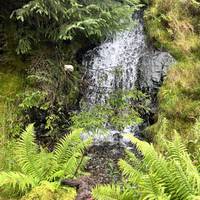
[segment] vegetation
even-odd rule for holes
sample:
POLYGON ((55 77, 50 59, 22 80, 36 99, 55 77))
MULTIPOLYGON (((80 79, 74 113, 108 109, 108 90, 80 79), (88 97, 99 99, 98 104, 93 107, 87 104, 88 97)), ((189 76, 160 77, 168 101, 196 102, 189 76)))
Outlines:
POLYGON ((119 90, 110 95, 111 96, 107 99, 107 103, 103 104, 104 105, 98 104, 89 108, 89 106, 85 104, 85 109, 83 106, 81 112, 72 116, 71 118, 72 122, 72 128, 83 128, 87 131, 96 131, 101 129, 106 130, 106 128, 110 127, 115 129, 121 131, 129 126, 133 126, 135 124, 139 124, 143 122, 142 117, 144 114, 148 114, 150 101, 149 97, 145 94, 138 90, 123 91, 119 90))
POLYGON ((199 86, 200 82, 199 75, 199 47, 200 43, 199 34, 199 14, 200 2, 196 0, 180 1, 182 0, 170 0, 172 1, 164 0, 163 1, 157 0, 153 0, 145 13, 145 18, 147 30, 150 37, 154 42, 155 45, 159 48, 168 50, 177 60, 176 64, 169 70, 168 75, 159 93, 159 105, 158 122, 150 129, 153 135, 156 135, 165 117, 168 121, 168 126, 167 131, 163 134, 170 139, 173 138, 173 128, 180 132, 184 139, 184 143, 188 143, 192 139, 190 134, 193 126, 199 116, 199 86))
POLYGON ((124 179, 122 183, 118 185, 110 185, 98 186, 94 188, 92 193, 94 198, 97 200, 103 200, 107 199, 118 200, 132 200, 137 199, 164 200, 175 199, 179 200, 194 199, 199 199, 200 195, 200 175, 198 170, 198 166, 193 163, 188 153, 179 136, 176 134, 173 142, 168 141, 164 140, 163 144, 165 149, 165 155, 160 154, 154 149, 153 145, 146 142, 141 141, 129 134, 128 137, 132 142, 132 143, 137 145, 138 150, 142 153, 141 157, 137 158, 133 153, 127 150, 127 160, 119 160, 119 166, 122 171, 124 179))
MULTIPOLYGON (((142 0, 30 0, 24 0, 18 1, 8 0, 1 3, 0 14, 0 138, 0 200, 16 199, 29 200, 59 200, 72 200, 76 198, 76 189, 61 186, 60 182, 63 178, 72 180, 84 175, 84 167, 89 158, 85 156, 85 151, 92 143, 92 139, 82 141, 80 133, 90 131, 103 133, 109 128, 121 131, 126 127, 143 122, 142 118, 145 114, 149 114, 150 101, 147 95, 138 90, 126 91, 118 91, 110 95, 105 104, 92 107, 83 105, 81 112, 77 112, 85 85, 83 72, 81 66, 80 54, 99 43, 111 34, 125 29, 133 23, 131 16, 133 12, 143 7, 142 3, 146 4, 147 8, 144 13, 147 34, 154 45, 159 49, 168 51, 176 58, 176 63, 171 67, 158 95, 159 108, 156 123, 145 131, 153 137, 152 144, 139 140, 131 135, 126 135, 137 148, 136 156, 131 150, 126 150, 126 158, 119 159, 119 167, 122 173, 122 179, 115 184, 107 185, 97 185, 92 191, 92 195, 95 200, 132 200, 136 199, 165 200, 195 200, 200 199, 200 77, 200 0, 142 0), (64 65, 73 65, 74 71, 66 71, 64 65), (22 130, 27 126, 26 130, 22 134, 22 130)), ((111 163, 109 173, 114 175, 115 171, 111 163)))
POLYGON ((17 171, 0 171, 0 187, 1 195, 24 197, 22 199, 47 199, 51 193, 54 195, 51 199, 62 199, 62 190, 66 190, 64 195, 68 197, 71 196, 70 200, 75 196, 74 192, 70 189, 65 189, 61 188, 59 182, 61 178, 70 178, 72 179, 83 173, 81 171, 88 158, 83 155, 85 150, 91 143, 90 139, 86 140, 83 142, 80 137, 80 130, 73 131, 72 133, 66 136, 58 143, 53 152, 49 152, 41 147, 37 146, 35 143, 35 138, 33 124, 28 126, 26 130, 16 144, 16 162, 17 166, 19 167, 17 171), (58 196, 60 192, 61 196, 58 196), (66 193, 67 190, 68 196, 66 193), (25 197, 22 196, 26 195, 25 197))
POLYGON ((77 62, 77 55, 80 50, 87 48, 92 44, 98 42, 113 32, 123 30, 131 21, 131 14, 141 6, 137 0, 128 0, 118 1, 112 0, 101 1, 89 0, 85 1, 71 0, 36 0, 30 1, 24 0, 16 2, 8 0, 2 4, 0 11, 2 12, 0 27, 2 28, 1 33, 0 47, 2 53, 0 59, 1 67, 0 71, 2 75, 0 79, 1 83, 0 89, 4 94, 4 88, 8 87, 8 81, 11 88, 12 95, 8 94, 8 90, 5 89, 5 95, 0 93, 2 97, 0 101, 0 110, 3 116, 0 122, 2 125, 5 137, 19 132, 19 128, 24 128, 24 124, 33 123, 37 120, 44 124, 42 128, 35 125, 37 129, 41 129, 42 134, 48 136, 55 138, 56 132, 64 132, 69 126, 68 113, 77 106, 81 93, 81 82, 83 74, 80 66, 77 62), (65 72, 63 67, 66 63, 74 65, 74 72, 71 73, 65 72), (12 122, 19 121, 16 131, 16 123, 6 123, 5 120, 7 114, 12 117, 12 122), (9 107, 14 106, 16 112, 9 112, 9 107), (9 106, 6 106, 7 102, 7 97, 11 100, 9 106), (27 53, 22 57, 19 55, 27 53), (18 111, 19 104, 22 105, 18 111), (37 102, 38 97, 41 101, 37 102))
POLYGON ((131 22, 131 14, 139 7, 135 4, 139 2, 135 0, 112 1, 112 0, 100 2, 98 1, 89 1, 67 0, 49 0, 45 1, 37 0, 33 0, 24 5, 22 8, 15 10, 10 17, 14 17, 18 20, 23 24, 23 31, 19 40, 18 46, 16 50, 18 54, 27 52, 31 50, 31 44, 37 43, 38 41, 51 40, 49 41, 67 40, 71 40, 75 38, 78 34, 84 34, 87 38, 92 39, 92 38, 97 39, 107 35, 113 31, 120 30, 126 26, 131 22), (34 32, 31 30, 35 30, 34 32))
POLYGON ((192 57, 198 56, 197 52, 198 52, 199 43, 198 30, 198 21, 199 17, 198 15, 200 3, 195 0, 190 0, 186 2, 180 0, 176 1, 172 0, 173 1, 167 1, 153 0, 150 7, 146 12, 145 15, 147 25, 150 36, 157 41, 159 46, 169 49, 177 58, 192 57))

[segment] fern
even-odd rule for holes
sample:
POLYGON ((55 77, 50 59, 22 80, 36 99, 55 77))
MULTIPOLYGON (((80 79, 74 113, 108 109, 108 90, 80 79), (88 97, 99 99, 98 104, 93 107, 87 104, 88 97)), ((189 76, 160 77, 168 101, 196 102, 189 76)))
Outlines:
POLYGON ((139 1, 131 0, 127 1, 127 0, 118 1, 112 0, 102 2, 93 0, 82 1, 74 0, 34 0, 27 2, 23 7, 13 11, 10 18, 16 18, 19 22, 23 24, 23 37, 19 39, 19 44, 17 48, 17 53, 27 53, 31 48, 32 43, 28 39, 31 32, 37 42, 45 39, 48 40, 58 41, 59 40, 73 40, 76 36, 81 34, 90 39, 95 39, 99 40, 100 38, 104 37, 113 32, 126 28, 131 21, 131 17, 132 13, 140 7, 139 1))
MULTIPOLYGON (((178 134, 176 134, 173 142, 168 141, 164 142, 165 150, 165 156, 161 155, 154 149, 153 145, 146 142, 141 141, 131 135, 126 136, 136 145, 139 151, 143 154, 142 158, 138 159, 134 156, 131 152, 127 151, 127 155, 128 159, 119 161, 119 166, 123 174, 124 178, 124 186, 120 188, 120 194, 123 194, 123 190, 124 191, 134 192, 135 196, 132 196, 132 200, 136 199, 161 200, 168 200, 170 199, 177 200, 198 199, 200 194, 200 176, 197 169, 193 164, 188 153, 186 148, 182 143, 178 134)), ((99 186, 94 189, 93 195, 97 200, 101 200, 101 193, 106 200, 106 192, 109 192, 108 198, 115 197, 116 188, 117 186, 99 186)), ((115 199, 122 199, 121 197, 115 199)))
MULTIPOLYGON (((58 187, 53 186, 59 186, 59 182, 60 178, 73 178, 76 176, 80 175, 84 165, 88 159, 87 157, 84 157, 84 152, 92 142, 91 139, 86 140, 82 142, 80 135, 82 130, 75 130, 70 134, 65 136, 57 145, 55 151, 49 152, 42 148, 38 146, 35 142, 34 126, 31 123, 26 129, 19 140, 16 144, 16 157, 19 167, 20 167, 19 172, 3 172, 5 171, 0 172, 0 190, 6 194, 10 193, 21 196, 26 195, 28 199, 32 197, 31 192, 34 196, 36 192, 35 188, 41 188, 41 187, 45 181, 47 186, 55 189, 55 191, 62 189, 58 187)), ((48 194, 49 189, 46 187, 48 194)), ((53 192, 51 189, 51 193, 53 192)))
POLYGON ((77 175, 78 172, 82 169, 84 164, 86 164, 87 157, 84 157, 84 151, 91 145, 92 141, 90 138, 88 140, 82 141, 81 137, 80 136, 82 130, 80 129, 76 129, 78 130, 74 130, 71 134, 67 135, 62 139, 60 141, 57 145, 53 154, 53 155, 52 159, 54 163, 54 167, 52 169, 49 174, 51 174, 48 179, 55 179, 61 177, 65 177, 72 178, 77 175))
POLYGON ((94 199, 103 200, 132 200, 134 196, 134 195, 133 191, 129 190, 122 190, 122 188, 118 185, 101 185, 103 186, 98 186, 92 190, 92 197, 93 195, 94 199))
POLYGON ((4 190, 2 191, 6 191, 8 192, 13 191, 13 195, 16 192, 20 194, 23 194, 28 191, 33 187, 37 185, 38 184, 38 180, 30 176, 28 176, 19 172, 0 172, 0 188, 4 190))
POLYGON ((133 168, 130 164, 123 160, 120 160, 119 162, 119 166, 122 171, 122 172, 125 177, 128 177, 128 180, 132 183, 137 182, 142 178, 142 174, 138 171, 133 168))
POLYGON ((32 124, 27 127, 20 140, 18 141, 16 151, 17 155, 17 159, 19 164, 22 169, 23 172, 32 176, 40 179, 41 175, 40 169, 39 166, 37 166, 39 158, 39 150, 34 142, 35 138, 34 133, 34 128, 33 124, 32 124))
POLYGON ((76 130, 76 131, 68 135, 67 135, 62 139, 60 141, 57 145, 54 152, 55 155, 54 158, 59 165, 64 159, 65 161, 69 159, 67 158, 70 158, 72 154, 72 150, 76 148, 77 146, 81 141, 80 134, 81 130, 76 130))
POLYGON ((170 195, 169 197, 166 193, 165 195, 165 189, 163 185, 162 180, 159 178, 154 174, 150 174, 143 176, 140 182, 139 183, 139 190, 141 194, 141 199, 147 200, 146 199, 150 200, 159 199, 165 200, 170 199, 170 195))
POLYGON ((18 45, 16 49, 17 54, 24 54, 28 52, 32 49, 31 47, 31 43, 29 39, 27 38, 21 38, 18 43, 18 45))

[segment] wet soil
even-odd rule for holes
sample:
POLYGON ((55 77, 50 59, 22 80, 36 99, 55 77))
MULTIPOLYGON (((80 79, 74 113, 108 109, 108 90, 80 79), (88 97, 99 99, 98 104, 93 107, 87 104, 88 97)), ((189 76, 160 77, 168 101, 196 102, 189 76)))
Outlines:
POLYGON ((117 182, 121 180, 121 174, 118 167, 118 163, 119 159, 124 158, 124 147, 121 146, 117 144, 112 145, 108 143, 104 143, 104 144, 97 146, 95 145, 90 148, 87 154, 91 158, 86 168, 86 171, 90 173, 92 175, 90 177, 95 180, 96 184, 102 184, 113 183, 117 182))

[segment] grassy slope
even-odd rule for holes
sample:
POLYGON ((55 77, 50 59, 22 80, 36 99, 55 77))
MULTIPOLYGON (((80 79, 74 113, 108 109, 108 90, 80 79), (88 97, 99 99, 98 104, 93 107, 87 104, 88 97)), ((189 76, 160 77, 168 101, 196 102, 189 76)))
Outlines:
POLYGON ((154 42, 158 48, 163 48, 168 50, 177 60, 176 65, 171 67, 168 73, 168 75, 159 93, 159 105, 158 122, 150 128, 153 134, 156 134, 161 126, 162 122, 165 117, 168 121, 168 131, 164 132, 168 139, 172 137, 173 133, 172 129, 176 129, 184 137, 185 141, 188 141, 190 136, 190 130, 197 118, 200 118, 200 34, 200 2, 193 0, 181 1, 183 0, 152 0, 149 8, 145 14, 145 18, 148 31, 150 37, 154 42))
POLYGON ((27 64, 23 62, 21 58, 16 55, 14 46, 15 46, 14 38, 15 28, 11 23, 6 21, 6 29, 1 30, 5 38, 5 47, 0 57, 0 153, 1 151, 0 158, 0 170, 4 168, 9 170, 13 164, 11 159, 12 155, 12 146, 13 148, 12 142, 13 142, 10 136, 13 129, 18 123, 16 116, 17 104, 16 98, 16 94, 17 94, 23 91, 25 87, 24 70, 27 64))

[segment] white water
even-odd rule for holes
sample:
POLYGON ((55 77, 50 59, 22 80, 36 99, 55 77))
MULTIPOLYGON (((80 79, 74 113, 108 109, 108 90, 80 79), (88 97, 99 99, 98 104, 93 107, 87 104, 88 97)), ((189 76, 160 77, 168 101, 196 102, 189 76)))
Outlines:
POLYGON ((126 31, 116 34, 113 39, 110 39, 101 44, 100 46, 93 50, 88 52, 85 59, 84 64, 88 70, 87 74, 90 82, 86 96, 86 100, 89 104, 94 105, 98 103, 104 104, 110 93, 118 89, 133 89, 137 77, 137 66, 142 53, 145 47, 145 40, 144 29, 143 24, 138 21, 137 22, 133 29, 129 31, 126 31))
MULTIPOLYGON (((117 34, 111 39, 109 39, 103 43, 98 47, 88 52, 85 57, 83 64, 87 67, 87 76, 89 81, 90 81, 87 92, 85 96, 87 104, 91 105, 100 104, 104 104, 108 98, 110 93, 114 92, 118 89, 129 90, 134 88, 137 77, 137 67, 140 59, 144 53, 144 50, 146 46, 145 40, 144 27, 142 23, 137 20, 135 25, 131 30, 127 30, 123 32, 117 34)), ((105 141, 113 142, 119 140, 119 132, 115 130, 109 130, 107 134, 96 134, 94 139, 96 144, 105 141)), ((130 127, 127 127, 122 133, 126 133, 131 131, 130 127)), ((87 137, 94 134, 90 132, 85 135, 87 137)))

